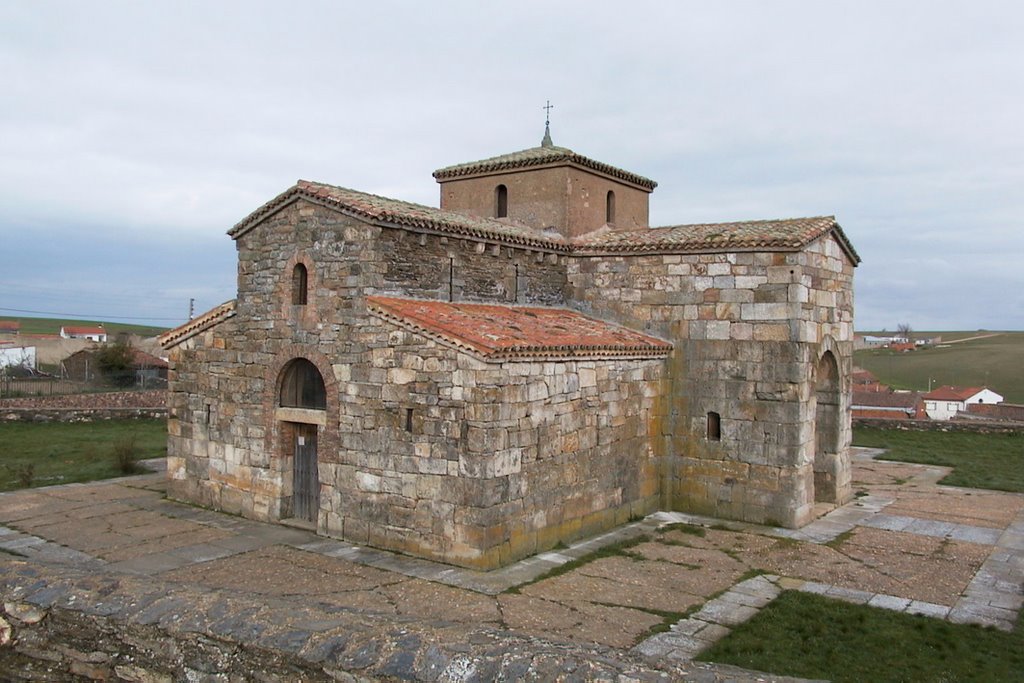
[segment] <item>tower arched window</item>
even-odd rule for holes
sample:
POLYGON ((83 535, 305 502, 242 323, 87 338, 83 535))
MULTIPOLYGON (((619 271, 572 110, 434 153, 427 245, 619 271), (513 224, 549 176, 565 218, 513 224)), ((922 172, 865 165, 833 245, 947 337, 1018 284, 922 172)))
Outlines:
POLYGON ((292 279, 292 305, 306 305, 308 294, 308 274, 306 266, 300 263, 293 268, 292 279))
POLYGON ((608 190, 606 197, 606 223, 611 224, 615 223, 616 200, 614 191, 608 190))
POLYGON ((296 358, 288 363, 283 372, 279 401, 280 407, 312 409, 322 410, 326 409, 326 390, 322 375, 312 362, 304 358, 296 358))
POLYGON ((499 184, 495 190, 495 216, 498 218, 504 218, 508 216, 508 192, 507 187, 503 184, 499 184))

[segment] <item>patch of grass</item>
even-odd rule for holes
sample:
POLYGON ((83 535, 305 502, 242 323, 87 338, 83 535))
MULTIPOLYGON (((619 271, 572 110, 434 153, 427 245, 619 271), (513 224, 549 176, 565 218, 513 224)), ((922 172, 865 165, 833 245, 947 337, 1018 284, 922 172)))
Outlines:
POLYGON ((955 468, 941 483, 948 485, 1016 492, 1024 492, 1024 435, 1018 433, 1004 434, 986 434, 962 432, 943 432, 892 430, 864 427, 856 427, 853 434, 853 443, 858 446, 888 449, 879 459, 947 466, 955 468))
MULTIPOLYGON (((930 379, 932 388, 944 385, 971 386, 988 386, 1003 396, 1008 403, 1024 403, 1024 364, 1020 360, 1024 351, 1024 332, 1001 332, 996 335, 955 344, 942 348, 935 348, 904 353, 883 349, 861 350, 854 353, 854 363, 872 372, 884 383, 896 388, 927 391, 930 379)), ((953 340, 953 334, 939 332, 945 341, 953 340)), ((990 333, 975 332, 960 338, 990 333)), ((926 337, 936 334, 921 332, 919 336, 926 337)))
POLYGON ((143 469, 138 462, 140 458, 140 452, 136 442, 136 437, 133 435, 115 441, 113 445, 113 457, 116 468, 123 474, 128 475, 140 473, 143 469))
POLYGON ((837 535, 837 536, 824 544, 824 545, 833 549, 839 549, 849 538, 853 536, 854 531, 851 529, 837 535))
POLYGON ((634 538, 618 542, 598 549, 590 553, 555 567, 529 581, 517 585, 505 590, 506 594, 519 594, 521 589, 533 584, 568 573, 597 560, 608 557, 625 557, 635 560, 644 559, 637 554, 629 552, 631 548, 651 540, 649 536, 644 533, 634 538))
POLYGON ((795 548, 801 545, 801 542, 794 539, 790 537, 772 537, 775 541, 778 548, 787 549, 795 548))
POLYGON ((107 322, 92 320, 82 320, 59 318, 43 318, 0 315, 1 319, 17 321, 21 324, 20 334, 58 334, 62 326, 93 326, 101 324, 111 338, 117 334, 122 332, 139 335, 145 337, 154 336, 163 333, 168 328, 126 323, 107 322))
POLYGON ((137 468, 137 460, 164 456, 166 452, 166 423, 162 420, 114 420, 90 423, 0 423, 0 492, 20 488, 96 480, 125 475, 120 463, 120 457, 131 455, 131 464, 137 468), (125 452, 115 457, 100 457, 105 453, 114 453, 115 445, 125 452), (30 484, 22 474, 29 471, 32 475, 30 484))
POLYGON ((697 657, 701 660, 725 663, 781 675, 838 681, 1024 681, 1024 625, 1020 619, 1012 634, 972 625, 958 625, 940 620, 847 603, 797 591, 786 591, 752 618, 697 657))
POLYGON ((706 537, 706 528, 685 523, 671 523, 657 528, 655 533, 663 534, 675 531, 699 537, 706 537))

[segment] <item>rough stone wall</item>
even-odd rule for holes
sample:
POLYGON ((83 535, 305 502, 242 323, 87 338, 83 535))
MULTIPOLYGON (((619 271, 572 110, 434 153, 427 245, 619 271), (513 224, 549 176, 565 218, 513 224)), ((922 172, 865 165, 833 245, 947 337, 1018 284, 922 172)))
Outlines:
POLYGON ((370 350, 370 372, 382 375, 379 394, 342 408, 338 462, 321 464, 323 530, 327 533, 363 543, 480 568, 492 568, 580 536, 609 528, 657 508, 658 476, 646 429, 660 374, 660 360, 629 360, 487 363, 384 321, 371 319, 360 329, 359 338, 370 350))
MULTIPOLYGON (((575 258, 569 261, 570 298, 584 310, 673 341, 675 348, 669 362, 661 412, 666 418, 657 428, 665 437, 663 455, 666 459, 665 506, 724 517, 794 526, 808 522, 814 502, 817 398, 815 386, 819 360, 827 350, 836 358, 838 378, 849 376, 852 353, 852 266, 834 240, 825 237, 799 253, 736 253, 575 258), (709 412, 720 415, 720 441, 708 437, 709 412)), ((849 384, 838 387, 834 418, 834 459, 818 469, 831 468, 831 477, 818 476, 836 491, 837 501, 848 496, 849 384)))
POLYGON ((648 227, 649 195, 647 191, 569 165, 545 169, 495 174, 487 176, 446 180, 441 184, 441 208, 484 217, 495 217, 495 192, 498 185, 504 184, 508 191, 508 218, 539 229, 551 227, 564 232, 565 237, 575 237, 597 230, 606 224, 606 198, 608 190, 615 192, 615 229, 630 230, 648 227))
POLYGON ((425 299, 445 301, 482 301, 506 304, 526 304, 563 307, 566 280, 565 257, 553 253, 512 248, 475 241, 412 233, 400 230, 385 230, 381 232, 382 250, 389 255, 379 287, 380 292, 425 299))
POLYGON ((292 516, 292 422, 317 423, 321 505, 316 526, 321 533, 472 566, 493 567, 582 534, 606 528, 656 508, 657 475, 647 432, 662 361, 629 360, 484 364, 367 314, 364 295, 378 293, 437 298, 449 277, 435 262, 453 262, 461 299, 508 302, 508 287, 518 287, 521 302, 560 304, 565 288, 564 266, 554 255, 376 228, 312 204, 299 202, 278 212, 238 240, 239 285, 236 315, 172 349, 168 470, 170 495, 252 518, 273 520, 292 516), (281 370, 296 357, 308 358, 321 371, 327 390, 326 411, 277 409, 281 370), (291 272, 298 262, 308 268, 308 304, 291 304, 291 272), (503 286, 501 276, 518 266, 522 275, 503 286))

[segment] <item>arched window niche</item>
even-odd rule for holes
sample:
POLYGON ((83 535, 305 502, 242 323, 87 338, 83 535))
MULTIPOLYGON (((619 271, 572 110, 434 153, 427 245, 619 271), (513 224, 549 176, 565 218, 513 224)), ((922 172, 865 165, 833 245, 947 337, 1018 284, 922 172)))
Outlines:
POLYGON ((495 190, 495 217, 500 218, 504 218, 508 216, 508 192, 507 187, 503 184, 499 184, 495 190))
POLYGON ((608 190, 606 197, 606 224, 614 224, 615 222, 616 203, 614 191, 608 190))
POLYGON ((306 305, 308 298, 308 272, 306 267, 303 263, 299 263, 294 266, 292 274, 292 299, 291 303, 294 305, 306 305))
POLYGON ((296 358, 288 363, 283 370, 279 399, 279 406, 283 408, 295 408, 311 410, 326 410, 326 390, 323 378, 316 366, 306 358, 296 358))

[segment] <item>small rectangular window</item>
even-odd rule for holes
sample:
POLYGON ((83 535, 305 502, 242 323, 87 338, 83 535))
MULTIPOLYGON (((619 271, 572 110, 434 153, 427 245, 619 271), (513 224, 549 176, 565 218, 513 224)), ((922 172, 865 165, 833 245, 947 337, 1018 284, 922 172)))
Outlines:
POLYGON ((708 412, 707 417, 707 439, 711 441, 721 441, 721 422, 720 415, 716 412, 708 412))
POLYGON ((412 433, 413 429, 413 408, 405 408, 405 431, 412 433))

